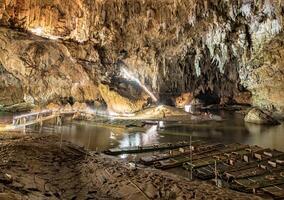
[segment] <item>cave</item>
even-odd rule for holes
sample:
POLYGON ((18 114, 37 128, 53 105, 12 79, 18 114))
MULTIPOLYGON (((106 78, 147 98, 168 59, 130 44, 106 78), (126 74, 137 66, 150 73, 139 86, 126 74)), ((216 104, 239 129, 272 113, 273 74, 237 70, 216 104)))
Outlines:
POLYGON ((0 199, 187 199, 239 199, 284 198, 284 134, 284 14, 284 0, 101 0, 0 0, 0 199))

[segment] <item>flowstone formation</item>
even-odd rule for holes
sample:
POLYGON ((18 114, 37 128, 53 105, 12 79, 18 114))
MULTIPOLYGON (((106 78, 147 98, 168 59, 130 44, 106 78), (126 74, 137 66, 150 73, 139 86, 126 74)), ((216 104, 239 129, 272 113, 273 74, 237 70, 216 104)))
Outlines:
POLYGON ((4 87, 24 88, 22 94, 15 99, 8 98, 4 100, 0 99, 0 105, 7 105, 19 102, 28 102, 36 104, 44 104, 51 101, 89 101, 102 100, 98 87, 102 81, 110 86, 115 85, 111 78, 119 75, 118 61, 123 61, 130 71, 135 73, 136 77, 163 101, 170 97, 177 96, 184 92, 190 92, 196 97, 204 95, 218 97, 218 103, 234 103, 243 102, 245 96, 240 98, 239 94, 252 93, 251 104, 277 112, 284 113, 283 102, 283 26, 284 4, 282 0, 176 0, 140 0, 136 1, 122 0, 111 1, 103 0, 90 1, 76 0, 65 1, 61 0, 42 1, 38 0, 12 0, 0 2, 0 24, 14 30, 3 29, 0 33, 1 41, 0 59, 1 67, 16 80, 9 84, 4 87), (44 38, 37 37, 34 34, 44 38))

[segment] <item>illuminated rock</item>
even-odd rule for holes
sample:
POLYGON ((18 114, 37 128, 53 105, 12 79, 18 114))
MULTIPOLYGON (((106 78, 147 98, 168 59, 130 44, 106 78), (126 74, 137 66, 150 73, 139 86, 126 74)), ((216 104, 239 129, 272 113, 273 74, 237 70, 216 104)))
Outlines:
POLYGON ((278 121, 271 116, 259 109, 255 108, 253 108, 247 113, 244 120, 247 122, 256 124, 273 125, 278 125, 279 123, 278 121))
POLYGON ((189 93, 182 93, 181 96, 177 97, 175 103, 176 107, 183 108, 184 108, 184 106, 191 104, 191 102, 193 99, 193 94, 188 92, 189 93))
POLYGON ((76 111, 87 111, 89 108, 86 103, 83 103, 75 102, 72 107, 73 110, 76 111))
POLYGON ((143 107, 147 104, 148 100, 147 101, 148 97, 143 95, 136 98, 138 99, 133 99, 133 100, 123 96, 116 91, 109 89, 111 88, 107 85, 101 84, 99 86, 99 90, 102 97, 106 103, 107 105, 108 110, 113 113, 124 114, 130 113, 134 113, 143 109, 143 107))
POLYGON ((190 116, 188 113, 180 109, 174 107, 162 105, 160 105, 160 106, 148 108, 142 111, 137 113, 136 116, 138 118, 150 119, 153 118, 161 119, 169 117, 182 116, 190 116))

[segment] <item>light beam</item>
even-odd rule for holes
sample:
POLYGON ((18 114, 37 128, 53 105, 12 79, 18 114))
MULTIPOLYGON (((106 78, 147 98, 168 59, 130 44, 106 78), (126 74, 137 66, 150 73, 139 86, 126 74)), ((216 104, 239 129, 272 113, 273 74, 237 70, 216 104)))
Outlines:
POLYGON ((49 31, 45 28, 40 26, 32 28, 29 28, 29 31, 38 36, 50 39, 55 40, 59 39, 60 37, 49 34, 48 35, 49 31))
POLYGON ((157 99, 151 91, 144 85, 140 82, 140 80, 135 77, 128 72, 125 68, 121 68, 121 72, 123 77, 130 80, 134 81, 139 84, 140 87, 151 97, 154 102, 155 102, 159 101, 157 99))

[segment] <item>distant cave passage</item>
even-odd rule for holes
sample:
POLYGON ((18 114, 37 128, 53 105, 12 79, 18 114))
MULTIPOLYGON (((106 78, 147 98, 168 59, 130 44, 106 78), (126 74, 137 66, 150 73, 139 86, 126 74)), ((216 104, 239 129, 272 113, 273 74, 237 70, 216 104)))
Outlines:
POLYGON ((202 101, 205 105, 218 104, 220 103, 220 97, 215 93, 210 91, 206 91, 204 92, 200 92, 196 97, 196 98, 201 100, 201 103, 202 101))

